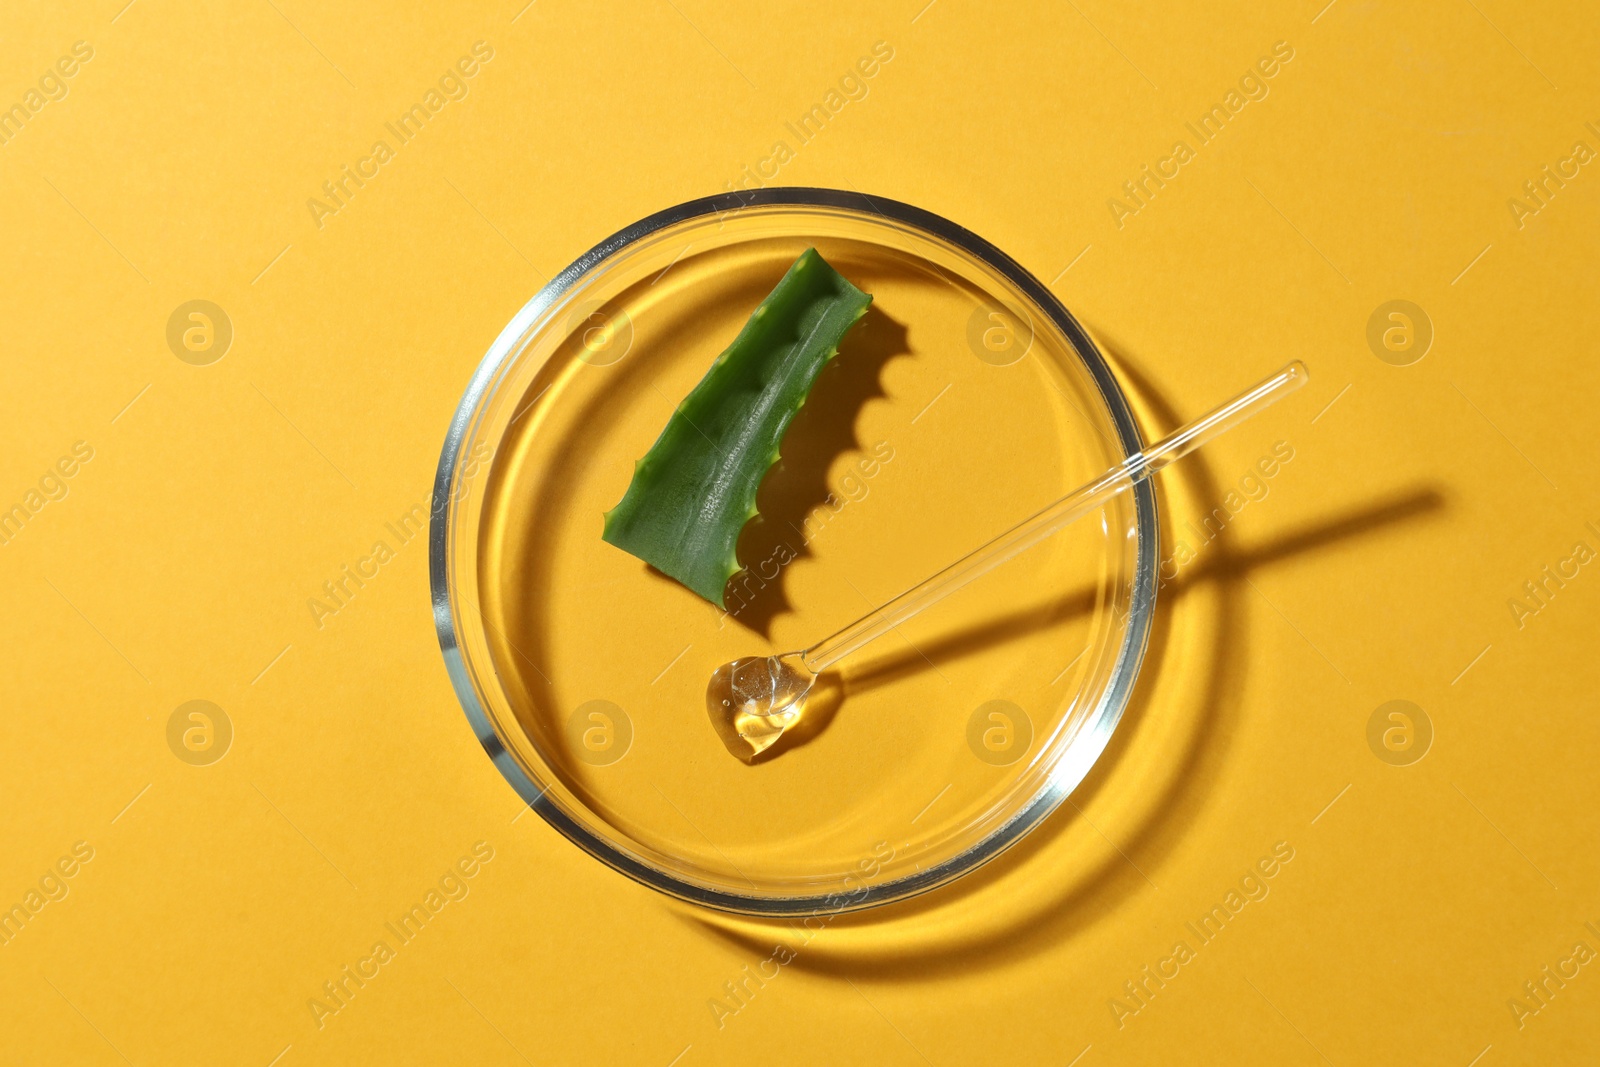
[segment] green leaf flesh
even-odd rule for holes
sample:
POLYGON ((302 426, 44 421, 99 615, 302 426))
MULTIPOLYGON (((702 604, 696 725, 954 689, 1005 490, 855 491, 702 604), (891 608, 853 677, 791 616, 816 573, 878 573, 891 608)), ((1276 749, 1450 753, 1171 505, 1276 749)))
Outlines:
POLYGON ((849 328, 865 314, 872 298, 840 275, 812 248, 801 254, 694 388, 677 407, 654 445, 637 463, 629 486, 621 501, 605 515, 604 540, 654 566, 710 602, 723 607, 727 580, 740 570, 735 548, 744 525, 757 514, 756 497, 761 481, 779 458, 783 435, 849 328))

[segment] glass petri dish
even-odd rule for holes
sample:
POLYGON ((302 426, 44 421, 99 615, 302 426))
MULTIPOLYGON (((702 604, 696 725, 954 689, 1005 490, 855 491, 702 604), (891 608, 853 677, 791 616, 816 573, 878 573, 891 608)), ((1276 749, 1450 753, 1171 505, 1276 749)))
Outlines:
POLYGON ((584 851, 633 879, 688 902, 747 915, 805 915, 857 910, 906 898, 960 878, 1022 838, 1065 800, 1099 757, 1126 706, 1145 651, 1154 599, 1157 551, 1156 501, 1148 481, 840 664, 808 708, 807 721, 770 756, 747 766, 729 756, 707 718, 704 689, 713 669, 732 658, 804 648, 1142 447, 1140 432, 1107 362, 1073 317, 1034 277, 984 239, 934 214, 883 198, 825 189, 785 188, 707 197, 651 215, 602 242, 549 283, 503 329, 477 370, 450 425, 437 473, 430 538, 430 595, 447 670, 472 728, 502 775, 538 814, 584 851), (763 515, 746 528, 724 611, 601 540, 602 512, 615 504, 670 413, 798 254, 810 246, 875 299, 792 423, 758 500, 763 515))

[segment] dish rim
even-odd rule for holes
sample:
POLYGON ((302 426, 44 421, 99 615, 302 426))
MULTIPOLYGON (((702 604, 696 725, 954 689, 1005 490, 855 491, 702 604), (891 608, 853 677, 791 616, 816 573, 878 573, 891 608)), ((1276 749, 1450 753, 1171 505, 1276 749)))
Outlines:
POLYGON ((1027 803, 977 843, 925 870, 846 892, 761 896, 708 888, 641 861, 572 818, 513 758, 480 701, 458 643, 449 553, 457 505, 455 494, 463 447, 490 386, 544 312, 593 269, 635 243, 670 226, 711 215, 727 216, 752 207, 785 206, 841 209, 890 220, 952 245, 995 270, 1025 294, 1064 334, 1100 391, 1125 454, 1143 450, 1142 436, 1127 399, 1100 350, 1064 305, 1030 272, 987 240, 939 215, 896 200, 856 192, 814 187, 782 187, 718 194, 687 201, 646 216, 602 240, 545 284, 499 333, 474 372, 450 422, 435 475, 429 529, 429 584, 435 627, 450 680, 469 723, 489 757, 519 796, 557 831, 593 857, 634 880, 680 900, 721 911, 754 916, 822 915, 862 910, 919 895, 969 874, 1017 843, 1056 810, 1096 764, 1127 707, 1147 649, 1155 605, 1159 531, 1155 494, 1149 479, 1132 487, 1137 542, 1126 632, 1104 693, 1042 788, 1027 803))

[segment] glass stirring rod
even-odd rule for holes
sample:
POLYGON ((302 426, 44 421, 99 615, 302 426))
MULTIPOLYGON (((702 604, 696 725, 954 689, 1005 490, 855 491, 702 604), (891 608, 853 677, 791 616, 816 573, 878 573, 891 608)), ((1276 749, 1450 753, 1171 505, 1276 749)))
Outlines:
POLYGON ((707 691, 707 706, 713 725, 731 753, 748 761, 766 750, 802 718, 807 697, 821 672, 974 580, 1050 536, 1307 383, 1308 370, 1296 360, 1243 393, 1141 451, 864 616, 805 649, 776 656, 740 658, 716 670, 707 691))

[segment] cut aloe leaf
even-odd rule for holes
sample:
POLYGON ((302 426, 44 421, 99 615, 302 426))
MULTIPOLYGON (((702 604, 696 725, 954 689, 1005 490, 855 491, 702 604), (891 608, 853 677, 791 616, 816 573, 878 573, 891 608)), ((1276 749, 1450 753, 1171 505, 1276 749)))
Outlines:
POLYGON ((840 275, 812 248, 799 257, 698 384, 678 406, 654 445, 636 465, 631 483, 621 501, 605 515, 604 540, 649 563, 709 601, 723 607, 727 580, 740 570, 735 548, 742 529, 757 513, 756 497, 760 482, 779 457, 782 436, 847 331, 866 311, 872 299, 840 275))

